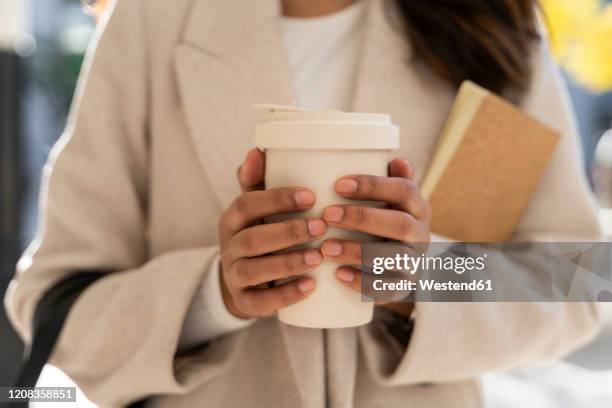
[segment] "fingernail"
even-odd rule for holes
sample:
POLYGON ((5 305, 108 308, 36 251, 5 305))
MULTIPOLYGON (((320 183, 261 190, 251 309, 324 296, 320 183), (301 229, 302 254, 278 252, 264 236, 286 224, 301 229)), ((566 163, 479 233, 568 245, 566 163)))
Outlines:
POLYGON ((299 191, 294 194, 294 198, 296 203, 301 207, 308 207, 313 205, 315 200, 315 197, 313 193, 309 191, 303 190, 304 191, 299 191))
POLYGON ((307 279, 301 279, 297 284, 298 290, 299 290, 303 293, 309 292, 313 290, 314 289, 316 285, 314 280, 310 278, 305 278, 307 279))
POLYGON ((334 222, 338 222, 341 221, 344 215, 344 209, 341 207, 329 207, 324 210, 323 217, 326 221, 334 222))
POLYGON ((311 266, 317 265, 321 263, 322 259, 321 254, 316 250, 309 250, 304 253, 304 261, 306 265, 311 266))
POLYGON ((357 191, 358 185, 357 181, 356 181, 352 179, 344 178, 337 181, 335 187, 337 192, 343 194, 349 194, 353 193, 357 191))
POLYGON ((245 160, 242 164, 240 168, 240 171, 241 175, 244 175, 246 171, 247 173, 247 169, 250 165, 250 162, 247 160, 245 160))
POLYGON ((326 225, 322 220, 316 219, 308 221, 308 228, 309 232, 312 236, 316 236, 320 235, 324 233, 326 229, 326 225))
POLYGON ((327 241, 322 244, 321 251, 322 251, 324 255, 331 256, 337 256, 341 255, 343 249, 341 244, 337 242, 333 241, 327 241))
POLYGON ((355 277, 354 273, 347 269, 338 269, 336 272, 336 277, 340 280, 347 282, 351 282, 353 281, 355 277))

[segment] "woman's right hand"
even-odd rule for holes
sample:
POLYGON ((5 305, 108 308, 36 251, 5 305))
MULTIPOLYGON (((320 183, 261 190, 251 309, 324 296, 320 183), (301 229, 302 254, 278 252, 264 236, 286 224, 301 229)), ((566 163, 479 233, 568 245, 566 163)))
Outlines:
POLYGON ((303 211, 312 207, 315 201, 315 195, 309 190, 302 188, 276 188, 268 190, 263 190, 263 182, 265 163, 265 154, 254 148, 247 155, 244 162, 238 170, 238 179, 243 191, 224 212, 220 220, 221 284, 225 305, 229 312, 240 318, 271 315, 279 309, 301 301, 312 293, 316 285, 314 279, 304 276, 273 287, 268 287, 268 283, 273 281, 304 274, 321 263, 322 257, 319 249, 304 249, 276 254, 271 253, 318 239, 326 232, 327 226, 321 219, 296 218, 276 223, 262 224, 260 219, 276 214, 303 211))

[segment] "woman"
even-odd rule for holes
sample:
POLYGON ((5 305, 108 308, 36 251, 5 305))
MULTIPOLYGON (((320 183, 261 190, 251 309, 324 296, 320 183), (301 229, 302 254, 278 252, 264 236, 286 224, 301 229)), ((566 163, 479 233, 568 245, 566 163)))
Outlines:
POLYGON ((586 341, 596 329, 595 309, 588 304, 461 304, 427 303, 379 308, 373 323, 359 328, 335 330, 304 329, 280 324, 273 314, 281 307, 302 300, 316 289, 316 282, 306 277, 274 288, 261 289, 258 284, 305 272, 326 258, 338 262, 338 281, 358 288, 359 275, 341 264, 353 264, 360 258, 355 242, 327 241, 321 249, 267 256, 271 252, 318 238, 329 226, 362 230, 387 238, 409 242, 429 242, 429 208, 417 190, 460 81, 469 78, 492 90, 510 96, 529 113, 562 132, 563 137, 548 170, 515 232, 516 240, 596 240, 599 235, 593 205, 581 168, 577 140, 558 74, 535 30, 534 2, 527 0, 435 1, 271 0, 248 2, 233 0, 119 1, 105 17, 65 136, 53 151, 43 206, 45 218, 39 237, 23 257, 6 301, 13 321, 26 341, 31 338, 30 326, 35 305, 51 285, 69 274, 104 271, 108 274, 85 291, 73 307, 51 360, 75 379, 89 397, 103 406, 122 406, 147 397, 149 407, 244 406, 271 407, 482 406, 478 377, 484 372, 542 359, 556 358, 586 341), (309 208, 317 198, 301 187, 261 191, 265 156, 251 149, 253 127, 258 118, 251 105, 258 102, 289 103, 294 100, 307 107, 390 113, 402 130, 401 158, 391 162, 389 178, 366 178, 351 174, 335 183, 339 196, 388 202, 394 209, 368 212, 364 222, 357 222, 358 205, 329 207, 320 218, 259 226, 257 220, 269 214, 309 208), (377 183, 375 189, 364 187, 364 181, 377 183), (400 219, 406 229, 393 228, 400 219), (232 180, 238 166, 238 184, 232 180))

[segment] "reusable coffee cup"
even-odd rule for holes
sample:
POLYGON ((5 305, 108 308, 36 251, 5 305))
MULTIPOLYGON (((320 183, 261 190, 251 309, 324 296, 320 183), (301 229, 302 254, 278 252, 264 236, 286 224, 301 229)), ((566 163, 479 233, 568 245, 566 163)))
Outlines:
MULTIPOLYGON (((392 123, 389 115, 373 113, 349 113, 337 111, 316 111, 287 106, 269 105, 256 105, 266 110, 262 122, 255 128, 255 145, 266 153, 265 188, 287 187, 305 187, 316 193, 316 202, 313 208, 305 212, 279 215, 266 220, 266 222, 276 222, 295 217, 320 217, 324 208, 330 205, 348 203, 371 206, 382 206, 382 203, 360 202, 344 199, 336 193, 334 188, 336 180, 344 176, 355 174, 386 176, 391 151, 399 148, 399 128, 392 123)), ((278 316, 281 321, 291 325, 314 328, 338 328, 358 326, 368 323, 372 319, 374 303, 361 301, 361 294, 347 288, 336 279, 335 274, 338 264, 326 260, 309 274, 316 280, 317 286, 313 293, 304 300, 280 310, 278 316)), ((376 241, 374 237, 358 232, 330 227, 323 238, 311 243, 307 247, 319 247, 323 240, 331 238, 356 240, 363 242, 376 241)))

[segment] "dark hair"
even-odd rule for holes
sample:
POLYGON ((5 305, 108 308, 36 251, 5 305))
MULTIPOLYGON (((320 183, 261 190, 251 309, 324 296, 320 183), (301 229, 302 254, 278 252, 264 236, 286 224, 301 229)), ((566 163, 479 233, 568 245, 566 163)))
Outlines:
POLYGON ((537 27, 536 0, 396 0, 405 23, 408 37, 418 58, 437 74, 458 86, 464 80, 469 79, 494 92, 500 92, 507 88, 523 89, 528 85, 531 72, 529 55, 532 42, 538 38, 537 27))

